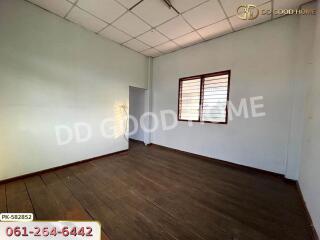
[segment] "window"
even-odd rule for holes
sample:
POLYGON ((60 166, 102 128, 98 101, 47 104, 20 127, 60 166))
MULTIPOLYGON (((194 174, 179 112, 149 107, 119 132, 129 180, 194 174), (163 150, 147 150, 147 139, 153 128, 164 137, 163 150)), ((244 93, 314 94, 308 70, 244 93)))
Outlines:
POLYGON ((230 75, 231 71, 226 71, 196 76, 180 79, 179 84, 179 95, 178 116, 178 120, 183 121, 209 122, 212 123, 222 123, 226 124, 228 120, 228 111, 227 107, 229 96, 230 75))

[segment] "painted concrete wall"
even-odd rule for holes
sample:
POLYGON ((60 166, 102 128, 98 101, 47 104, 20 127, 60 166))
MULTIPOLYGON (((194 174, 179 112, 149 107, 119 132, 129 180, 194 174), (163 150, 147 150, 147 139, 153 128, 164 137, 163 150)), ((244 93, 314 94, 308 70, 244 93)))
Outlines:
MULTIPOLYGON (((311 78, 309 78, 306 97, 306 103, 304 137, 302 152, 300 175, 299 183, 307 206, 311 215, 315 227, 319 236, 320 236, 320 173, 319 175, 320 167, 319 151, 320 147, 320 129, 319 125, 320 119, 320 107, 319 109, 320 98, 320 48, 319 44, 320 40, 320 16, 318 13, 315 29, 314 47, 312 53, 313 53, 312 70, 311 78)), ((318 9, 320 9, 320 4, 318 1, 318 9)))
POLYGON ((125 117, 122 105, 128 107, 129 97, 129 86, 147 88, 147 58, 130 50, 87 31, 80 27, 55 16, 25 1, 19 0, 0 0, 0 7, 0 160, 0 180, 62 165, 122 150, 128 149, 128 142, 124 139, 125 127, 123 123, 125 117), (56 127, 62 125, 67 126, 61 128, 61 140, 67 140, 72 137, 69 143, 60 146, 57 141, 56 127), (76 140, 74 127, 78 127, 80 142, 76 140), (102 135, 101 124, 105 127, 103 133, 112 137, 106 137, 102 135), (86 140, 88 133, 88 127, 91 132, 91 136, 86 140))
MULTIPOLYGON (((310 81, 312 70, 313 45, 314 41, 316 16, 299 16, 298 21, 298 25, 296 29, 296 37, 290 41, 295 41, 294 56, 295 62, 292 67, 291 76, 292 81, 290 87, 292 91, 291 98, 292 107, 291 109, 290 130, 289 134, 288 153, 285 176, 290 179, 298 180, 299 176, 300 164, 302 157, 303 134, 304 130, 306 97, 307 86, 310 81)), ((305 9, 316 8, 316 3, 308 3, 303 6, 305 9)))
POLYGON ((262 96, 263 100, 256 103, 264 104, 264 108, 257 112, 265 112, 267 116, 255 118, 251 116, 251 109, 249 105, 249 119, 244 116, 236 117, 226 125, 208 124, 195 123, 193 127, 189 127, 187 122, 179 122, 178 127, 169 131, 158 130, 152 134, 152 142, 158 144, 202 155, 278 173, 285 174, 288 157, 288 144, 292 106, 292 87, 295 64, 296 44, 295 40, 299 21, 297 16, 289 16, 234 33, 169 54, 154 59, 153 76, 153 111, 158 114, 161 110, 170 109, 177 111, 178 91, 178 78, 231 69, 230 99, 233 105, 238 107, 243 98, 250 104, 250 97, 262 96))

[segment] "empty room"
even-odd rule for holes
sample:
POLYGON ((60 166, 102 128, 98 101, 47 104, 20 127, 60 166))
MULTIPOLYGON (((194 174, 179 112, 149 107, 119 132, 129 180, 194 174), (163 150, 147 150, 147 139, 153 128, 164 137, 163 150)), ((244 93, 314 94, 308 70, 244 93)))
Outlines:
POLYGON ((307 0, 0 0, 0 240, 28 239, 125 240, 319 240, 320 228, 320 147, 320 47, 320 2, 307 0))

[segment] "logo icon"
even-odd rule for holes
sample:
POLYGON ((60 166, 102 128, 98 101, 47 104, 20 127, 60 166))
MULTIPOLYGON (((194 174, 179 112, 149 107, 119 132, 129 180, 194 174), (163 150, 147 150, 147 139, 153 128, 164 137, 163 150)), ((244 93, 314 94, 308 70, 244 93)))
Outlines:
POLYGON ((240 19, 247 20, 252 20, 256 19, 259 15, 259 10, 255 5, 251 4, 246 4, 248 5, 242 5, 238 7, 237 11, 237 15, 240 19))

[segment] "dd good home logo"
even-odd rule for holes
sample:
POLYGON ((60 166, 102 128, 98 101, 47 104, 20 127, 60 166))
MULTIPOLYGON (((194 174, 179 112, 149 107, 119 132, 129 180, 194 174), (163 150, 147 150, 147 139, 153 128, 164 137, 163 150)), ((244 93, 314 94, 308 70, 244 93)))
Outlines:
POLYGON ((239 6, 237 10, 237 14, 240 19, 247 20, 252 20, 256 19, 259 15, 259 10, 255 5, 251 4, 246 4, 248 5, 243 5, 239 6))

